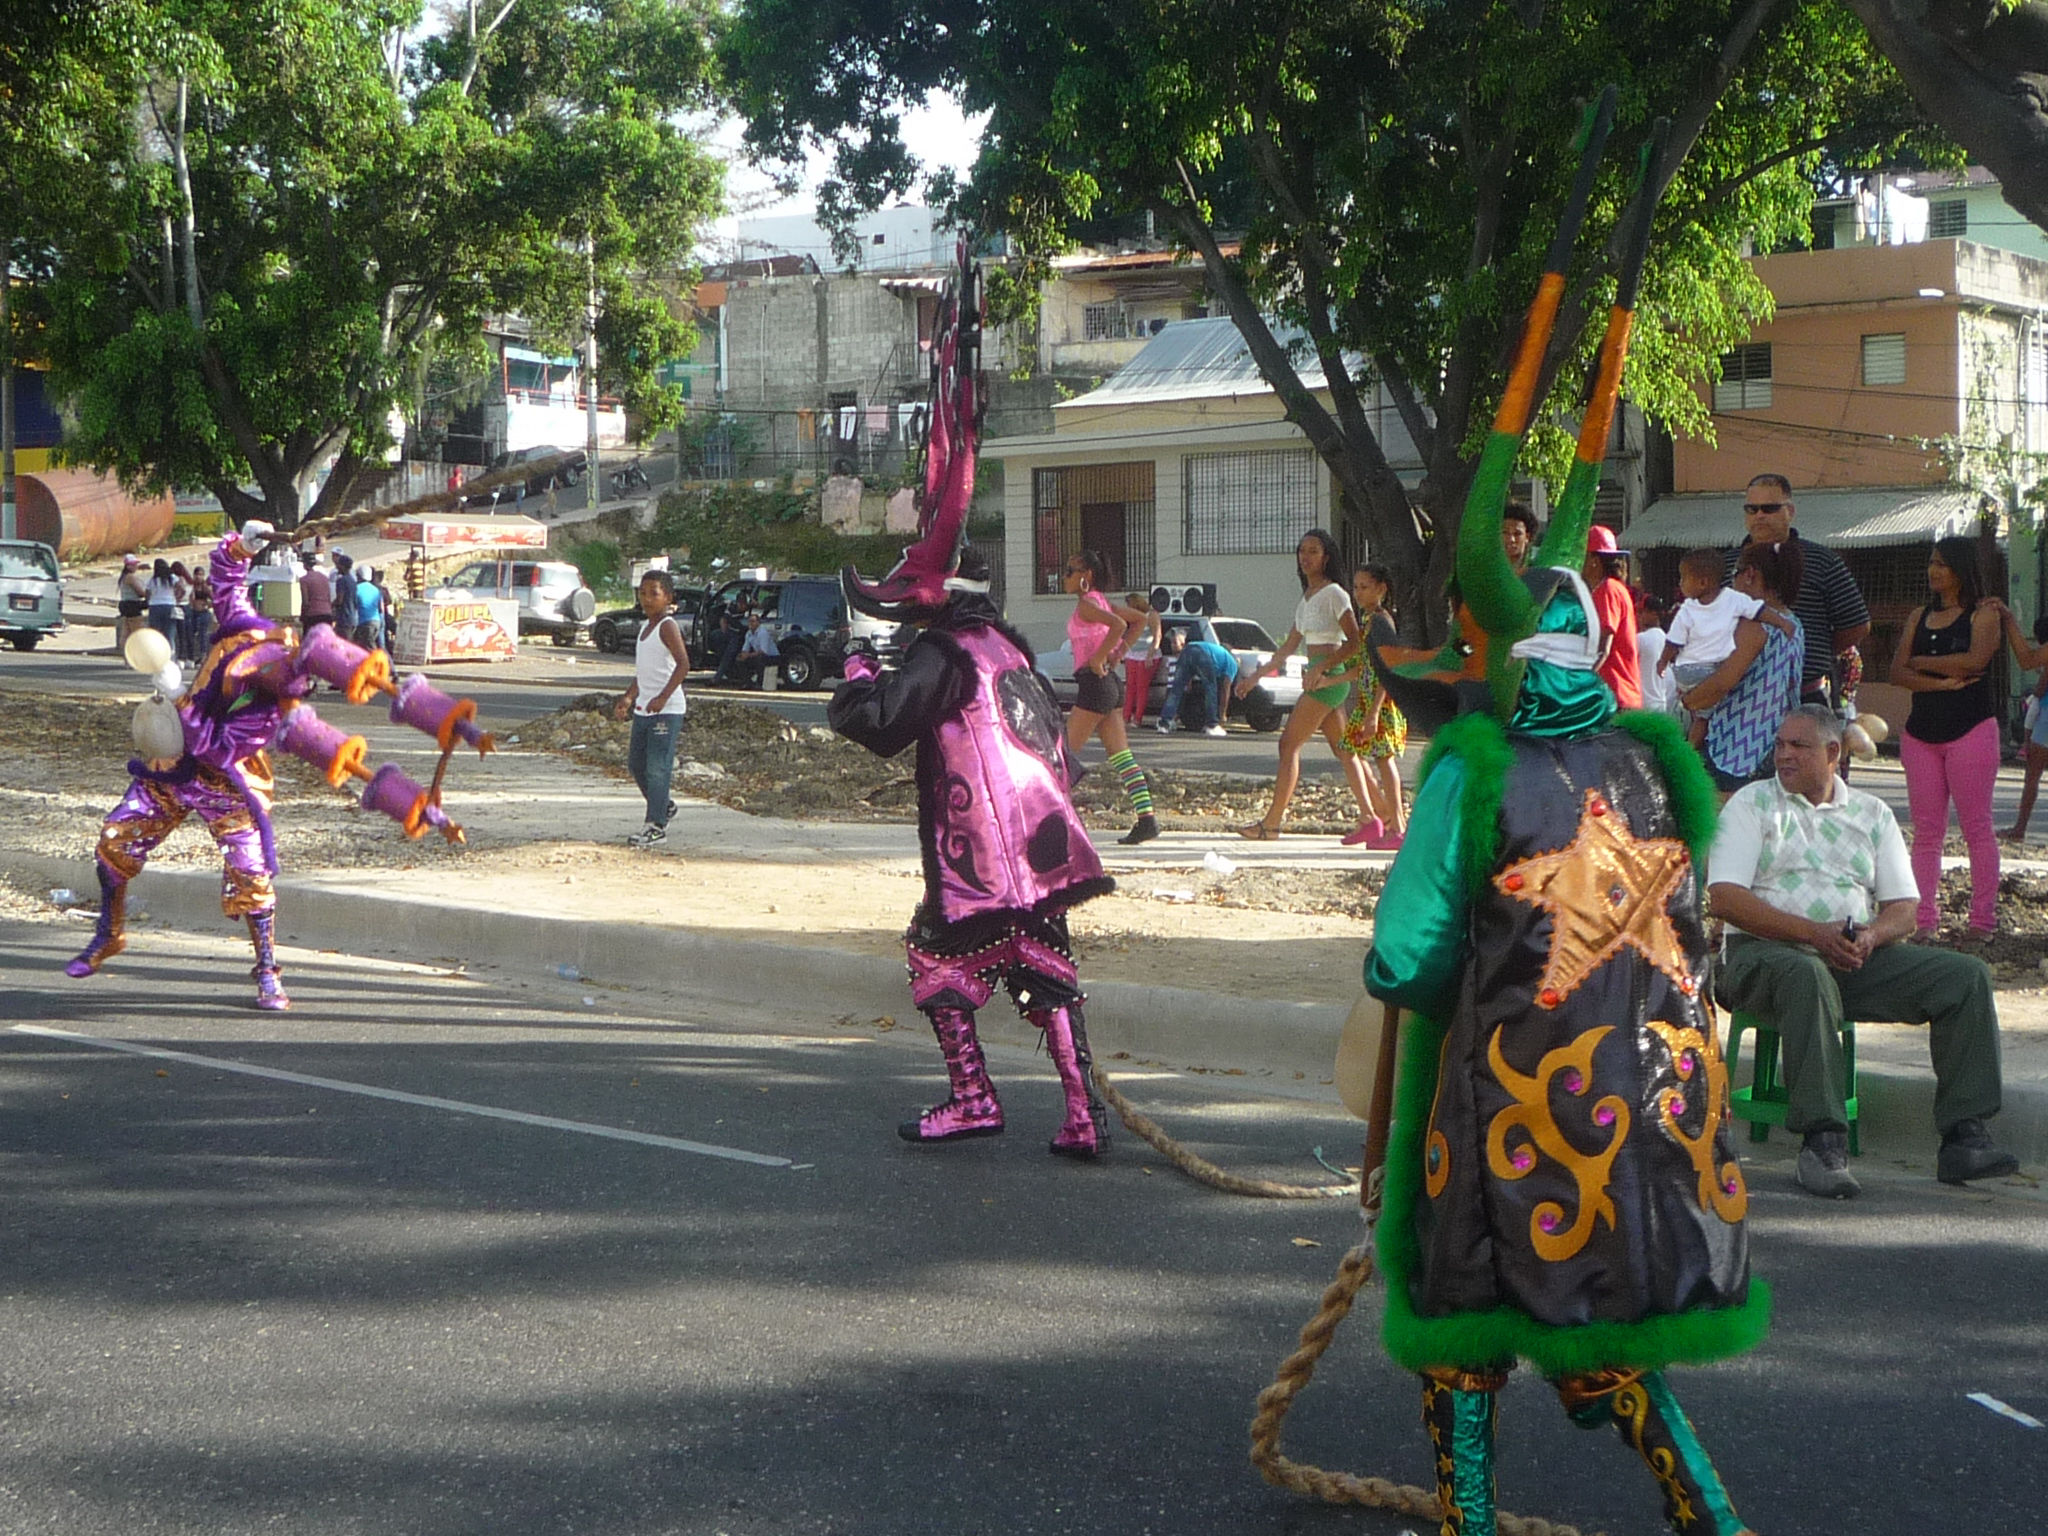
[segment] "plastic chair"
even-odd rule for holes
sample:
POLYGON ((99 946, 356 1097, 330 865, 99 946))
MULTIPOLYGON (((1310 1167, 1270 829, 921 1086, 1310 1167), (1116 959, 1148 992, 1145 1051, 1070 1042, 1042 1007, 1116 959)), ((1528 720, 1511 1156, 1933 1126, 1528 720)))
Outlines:
MULTIPOLYGON (((1730 1081, 1737 1076, 1743 1034, 1755 1032, 1752 1084, 1730 1092, 1732 1113, 1738 1119, 1749 1122, 1751 1142, 1766 1142, 1770 1127, 1785 1125, 1789 1104, 1789 1091, 1780 1076, 1781 1050, 1780 1034, 1753 1014, 1731 1010, 1726 1058, 1730 1081)), ((1846 1018, 1841 1023, 1846 1089, 1845 1107, 1850 1155, 1861 1155, 1859 1143, 1855 1022, 1846 1018)))

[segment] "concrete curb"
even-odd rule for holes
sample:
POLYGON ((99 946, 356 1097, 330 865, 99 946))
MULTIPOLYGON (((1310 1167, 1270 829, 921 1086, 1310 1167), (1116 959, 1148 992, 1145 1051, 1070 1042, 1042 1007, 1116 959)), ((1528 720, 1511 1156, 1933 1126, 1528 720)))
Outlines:
MULTIPOLYGON (((826 1018, 892 1016, 906 1023, 913 1016, 901 961, 835 949, 624 921, 603 923, 329 888, 316 880, 280 881, 280 936, 295 944, 418 962, 447 958, 539 976, 564 963, 597 982, 644 991, 688 994, 693 1001, 763 1007, 826 1018)), ((1264 1091, 1334 1103, 1333 1058, 1348 1010, 1336 1005, 1277 1002, 1115 982, 1089 986, 1088 1024, 1098 1058, 1124 1051, 1141 1062, 1244 1078, 1264 1091)), ((1867 1060, 1859 1065, 1860 1131, 1864 1153, 1931 1162, 1935 1144, 1932 1071, 1867 1060)), ((209 872, 151 869, 136 889, 135 901, 154 921, 184 929, 221 932, 218 878, 209 872)), ((2030 1166, 2048 1162, 2048 1084, 2008 1079, 1994 1131, 1998 1142, 2030 1166)), ((35 889, 97 889, 92 861, 11 854, 0 856, 0 869, 35 889)), ((1029 1045, 1038 1035, 999 995, 983 1013, 984 1034, 994 1042, 1029 1045)), ((1779 1131, 1772 1142, 1790 1150, 1790 1137, 1779 1131)))

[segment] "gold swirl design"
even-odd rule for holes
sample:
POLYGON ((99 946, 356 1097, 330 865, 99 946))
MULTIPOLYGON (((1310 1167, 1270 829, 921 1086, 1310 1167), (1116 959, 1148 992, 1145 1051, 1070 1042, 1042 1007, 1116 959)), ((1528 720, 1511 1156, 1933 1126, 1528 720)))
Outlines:
POLYGON ((1691 1528, 1698 1518, 1691 1501, 1691 1494, 1679 1476, 1677 1454, 1669 1444, 1647 1444, 1647 1427, 1651 1409, 1650 1395, 1645 1383, 1638 1379, 1620 1387, 1613 1395, 1613 1412, 1618 1425, 1641 1457, 1665 1494, 1668 1520, 1674 1529, 1682 1531, 1691 1528))
POLYGON ((1447 1030, 1440 1052, 1436 1092, 1433 1098, 1424 1155, 1425 1194, 1432 1200, 1439 1198, 1447 1187, 1451 1166, 1450 1144, 1436 1125, 1443 1087, 1450 1037, 1447 1030))
POLYGON ((1663 1040, 1672 1057, 1674 1069, 1681 1082, 1692 1083, 1699 1063, 1705 1065, 1705 1082, 1693 1085, 1706 1096, 1705 1120, 1697 1137, 1687 1135, 1680 1122, 1687 1096, 1678 1088, 1664 1088, 1657 1095, 1657 1111, 1662 1128, 1684 1149, 1697 1175, 1699 1204, 1731 1224, 1745 1218, 1749 1196, 1739 1163, 1732 1158, 1717 1169, 1714 1163, 1714 1142, 1727 1116, 1727 1070, 1714 1042, 1712 1029, 1703 1031, 1653 1018, 1646 1025, 1663 1040))
POLYGON ((1617 1095, 1604 1096, 1592 1106, 1596 1124, 1604 1114, 1613 1126, 1607 1146, 1588 1156, 1572 1145, 1549 1110, 1550 1081, 1566 1072, 1576 1072, 1578 1083, 1565 1085, 1573 1097, 1583 1097, 1592 1083, 1592 1053, 1613 1028, 1601 1025, 1544 1054, 1533 1077, 1510 1067, 1501 1051, 1502 1029, 1496 1029, 1488 1044, 1488 1060, 1497 1080, 1516 1102, 1494 1116, 1487 1130, 1487 1161, 1494 1175, 1506 1181, 1520 1180, 1537 1166, 1526 1145, 1508 1153, 1508 1135, 1519 1130, 1528 1137, 1530 1145, 1569 1172, 1576 1183, 1578 1210, 1569 1227, 1559 1233, 1566 1212, 1556 1201, 1541 1201, 1530 1214, 1530 1240, 1538 1257, 1552 1263, 1575 1257, 1591 1237, 1596 1220, 1604 1219, 1612 1231, 1618 1218, 1608 1188, 1611 1168, 1632 1124, 1629 1105, 1617 1095))

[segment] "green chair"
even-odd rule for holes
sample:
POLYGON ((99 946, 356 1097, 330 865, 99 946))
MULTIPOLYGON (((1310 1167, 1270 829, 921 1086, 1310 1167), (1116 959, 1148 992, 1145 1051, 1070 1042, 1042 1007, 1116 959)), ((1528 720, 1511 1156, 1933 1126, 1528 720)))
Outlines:
MULTIPOLYGON (((1781 1049, 1779 1033, 1752 1014, 1731 1009, 1726 1059, 1730 1082, 1738 1075, 1742 1036, 1754 1031, 1752 1084, 1731 1091, 1732 1114, 1749 1123, 1752 1142, 1766 1142, 1770 1127, 1786 1124, 1789 1094, 1780 1076, 1781 1049)), ((1840 1025, 1845 1066, 1846 1112, 1849 1152, 1859 1156, 1855 1022, 1845 1018, 1840 1025)))

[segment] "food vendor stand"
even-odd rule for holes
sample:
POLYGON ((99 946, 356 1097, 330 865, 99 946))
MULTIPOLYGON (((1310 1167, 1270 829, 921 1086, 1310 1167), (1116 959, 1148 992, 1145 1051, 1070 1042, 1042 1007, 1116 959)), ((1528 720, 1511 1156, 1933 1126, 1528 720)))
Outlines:
MULTIPOLYGON (((399 612, 392 644, 392 656, 401 666, 418 667, 438 662, 511 660, 517 657, 519 607, 517 601, 469 592, 437 592, 429 578, 423 595, 406 599, 399 612)), ((421 515, 393 518, 382 525, 380 539, 412 546, 412 554, 424 563, 453 555, 546 558, 548 529, 536 520, 514 516, 421 515)))

